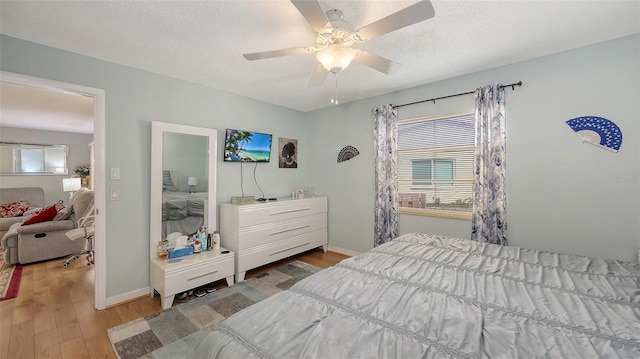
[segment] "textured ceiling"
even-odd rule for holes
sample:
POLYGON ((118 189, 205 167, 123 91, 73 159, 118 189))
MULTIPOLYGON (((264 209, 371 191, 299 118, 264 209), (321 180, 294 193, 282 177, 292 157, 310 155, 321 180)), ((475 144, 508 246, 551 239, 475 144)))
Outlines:
MULTIPOLYGON (((244 53, 310 46, 314 40, 314 32, 294 6, 288 0, 244 1, 6 1, 0 1, 0 30, 3 34, 200 84, 301 111, 309 111, 329 106, 335 89, 333 78, 329 76, 323 87, 311 88, 307 85, 317 65, 314 54, 298 55, 250 62, 241 57, 244 53)), ((640 1, 440 1, 434 0, 435 18, 393 32, 359 45, 363 49, 402 64, 402 68, 390 75, 385 75, 355 62, 339 76, 339 99, 344 103, 520 61, 640 32, 640 1)), ((356 29, 412 4, 417 1, 320 1, 323 10, 338 8, 356 29)))

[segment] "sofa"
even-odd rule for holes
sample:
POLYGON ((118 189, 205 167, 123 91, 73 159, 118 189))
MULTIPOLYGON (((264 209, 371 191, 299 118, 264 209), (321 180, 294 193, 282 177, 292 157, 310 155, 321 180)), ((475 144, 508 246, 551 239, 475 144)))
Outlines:
POLYGON ((65 216, 56 216, 56 220, 51 220, 32 224, 14 223, 3 236, 0 243, 5 250, 4 261, 9 264, 24 264, 52 259, 71 255, 82 251, 86 248, 87 240, 71 240, 65 235, 69 231, 80 226, 82 219, 93 215, 94 207, 94 192, 86 188, 81 188, 71 197, 70 206, 57 213, 65 216))
MULTIPOLYGON (((43 189, 38 187, 23 187, 21 188, 0 188, 0 205, 3 205, 18 201, 25 200, 31 208, 43 208, 45 199, 43 189)), ((0 238, 2 238, 11 226, 15 223, 21 223, 25 217, 22 216, 13 217, 0 218, 0 238)))

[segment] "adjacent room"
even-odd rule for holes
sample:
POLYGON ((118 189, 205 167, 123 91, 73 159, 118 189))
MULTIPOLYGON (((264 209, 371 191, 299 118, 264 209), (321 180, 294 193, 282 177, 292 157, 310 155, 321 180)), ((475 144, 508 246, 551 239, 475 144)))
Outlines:
POLYGON ((634 358, 640 353, 640 1, 472 1, 424 0, 368 1, 278 0, 274 1, 140 1, 132 2, 0 1, 0 215, 2 269, 0 285, 0 357, 220 358, 286 358, 587 357, 634 358))

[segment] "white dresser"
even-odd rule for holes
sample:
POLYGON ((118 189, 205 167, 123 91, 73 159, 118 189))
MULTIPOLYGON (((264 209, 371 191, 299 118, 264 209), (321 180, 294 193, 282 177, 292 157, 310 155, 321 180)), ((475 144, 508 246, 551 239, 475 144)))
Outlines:
POLYGON ((226 203, 220 205, 220 225, 221 245, 235 252, 235 273, 237 282, 243 281, 247 270, 254 268, 321 246, 325 252, 328 244, 327 225, 327 197, 313 197, 302 199, 290 199, 286 198, 262 203, 245 204, 241 205, 226 203))

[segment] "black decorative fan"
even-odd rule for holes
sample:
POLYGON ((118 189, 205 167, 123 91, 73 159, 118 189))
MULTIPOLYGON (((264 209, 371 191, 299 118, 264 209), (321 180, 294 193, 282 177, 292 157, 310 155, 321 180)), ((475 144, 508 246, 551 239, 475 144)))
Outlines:
POLYGON ((338 163, 349 160, 354 157, 358 155, 359 153, 358 149, 352 146, 345 146, 345 147, 341 149, 338 155, 337 160, 338 163))

